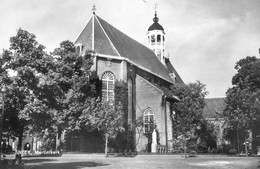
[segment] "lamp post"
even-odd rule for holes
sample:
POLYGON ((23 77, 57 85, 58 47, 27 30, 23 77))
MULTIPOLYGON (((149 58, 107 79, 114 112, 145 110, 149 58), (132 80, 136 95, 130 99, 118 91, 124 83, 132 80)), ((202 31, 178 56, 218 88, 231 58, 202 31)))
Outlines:
POLYGON ((5 94, 7 90, 5 86, 3 86, 1 90, 2 96, 2 110, 0 118, 0 128, 1 126, 0 131, 0 161, 2 157, 2 135, 3 129, 4 115, 4 103, 5 97, 4 99, 5 95, 5 94))

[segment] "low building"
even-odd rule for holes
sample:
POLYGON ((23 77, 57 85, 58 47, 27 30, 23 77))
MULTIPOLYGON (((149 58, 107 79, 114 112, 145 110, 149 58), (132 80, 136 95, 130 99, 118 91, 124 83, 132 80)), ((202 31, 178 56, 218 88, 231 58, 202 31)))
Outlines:
POLYGON ((224 96, 220 98, 206 98, 205 100, 206 104, 204 109, 203 110, 203 116, 208 122, 213 124, 215 128, 214 131, 216 134, 217 139, 216 142, 217 148, 221 148, 223 144, 227 144, 230 143, 226 140, 225 140, 223 136, 225 127, 226 127, 226 124, 223 117, 223 112, 226 105, 224 96))

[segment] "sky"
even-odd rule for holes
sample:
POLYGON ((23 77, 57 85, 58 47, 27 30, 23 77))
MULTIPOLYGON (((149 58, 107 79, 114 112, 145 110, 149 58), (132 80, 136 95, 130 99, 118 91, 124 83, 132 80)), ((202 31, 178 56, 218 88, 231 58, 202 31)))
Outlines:
POLYGON ((47 52, 51 52, 54 48, 59 47, 60 42, 67 40, 75 41, 77 37, 91 17, 93 3, 96 7, 96 14, 103 19, 132 38, 146 45, 147 41, 146 35, 148 28, 153 22, 155 4, 158 3, 157 14, 159 19, 159 23, 163 26, 166 34, 166 53, 169 53, 171 61, 174 66, 185 83, 192 83, 198 81, 206 85, 206 89, 209 93, 206 97, 224 97, 228 88, 232 87, 231 80, 236 71, 234 67, 237 61, 248 56, 255 56, 259 58, 260 38, 260 0, 75 0, 0 0, 0 50, 9 48, 9 41, 10 37, 15 36, 18 29, 21 28, 35 34, 37 41, 45 46, 47 52))

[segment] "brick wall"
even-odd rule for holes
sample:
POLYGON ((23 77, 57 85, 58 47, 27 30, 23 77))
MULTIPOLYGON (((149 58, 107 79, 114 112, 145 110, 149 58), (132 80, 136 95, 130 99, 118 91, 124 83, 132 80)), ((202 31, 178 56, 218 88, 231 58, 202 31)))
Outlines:
MULTIPOLYGON (((157 126, 158 132, 159 132, 160 144, 162 145, 166 145, 165 132, 165 114, 162 97, 163 97, 163 93, 161 90, 154 86, 148 81, 137 75, 136 78, 136 118, 143 117, 143 113, 145 109, 150 108, 154 110, 154 120, 157 126)), ((141 136, 139 140, 139 142, 137 146, 137 151, 144 151, 148 142, 146 137, 145 136, 141 136)), ((136 138, 138 138, 138 132, 136 138)))
POLYGON ((104 72, 109 71, 110 71, 115 75, 115 79, 118 80, 122 80, 126 82, 127 80, 127 65, 125 61, 117 60, 111 60, 103 58, 97 58, 97 74, 100 78, 102 76, 104 72))

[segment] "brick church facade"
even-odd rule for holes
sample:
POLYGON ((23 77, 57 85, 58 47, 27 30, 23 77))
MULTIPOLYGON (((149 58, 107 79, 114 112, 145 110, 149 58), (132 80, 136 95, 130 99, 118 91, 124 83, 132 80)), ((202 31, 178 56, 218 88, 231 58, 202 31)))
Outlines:
MULTIPOLYGON (((165 47, 166 39, 164 29, 158 22, 159 20, 155 11, 152 25, 148 29, 147 36, 148 42, 147 46, 144 45, 131 38, 114 27, 93 12, 92 16, 82 31, 77 38, 75 42, 76 48, 82 55, 91 50, 95 52, 94 64, 92 68, 97 74, 102 82, 102 99, 109 101, 113 101, 114 97, 114 90, 115 81, 123 81, 128 84, 128 123, 130 124, 139 118, 143 118, 144 126, 141 136, 136 136, 138 144, 135 151, 146 151, 148 142, 147 138, 143 134, 149 131, 149 124, 151 121, 156 124, 160 141, 160 146, 165 147, 165 151, 172 151, 173 128, 171 119, 173 114, 171 106, 174 102, 178 101, 178 97, 173 95, 169 88, 176 83, 184 83, 171 63, 169 58, 165 56, 165 47)), ((98 138, 88 137, 86 134, 80 133, 69 136, 67 141, 67 151, 87 151, 85 152, 103 151, 103 147, 97 146, 98 138)))

